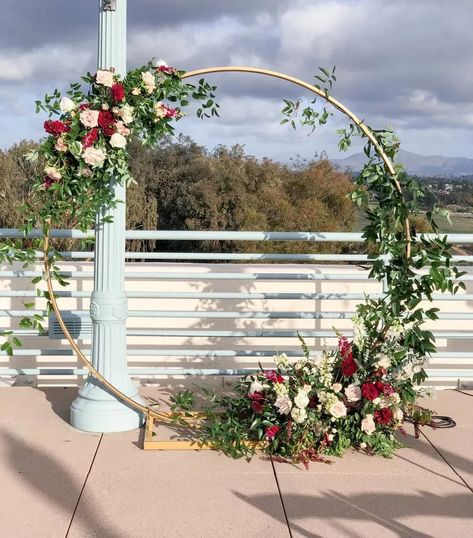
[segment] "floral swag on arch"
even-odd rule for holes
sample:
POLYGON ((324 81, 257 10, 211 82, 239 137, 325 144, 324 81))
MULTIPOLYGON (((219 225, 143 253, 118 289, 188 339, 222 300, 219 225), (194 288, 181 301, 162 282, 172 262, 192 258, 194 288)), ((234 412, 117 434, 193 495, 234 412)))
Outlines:
MULTIPOLYGON (((199 443, 220 450, 232 457, 249 457, 258 449, 285 460, 305 463, 323 460, 326 455, 340 455, 349 447, 390 457, 401 444, 393 433, 403 430, 403 421, 407 415, 417 423, 429 423, 432 414, 416 405, 416 386, 426 379, 425 360, 435 349, 433 334, 422 327, 425 319, 437 319, 437 308, 425 308, 424 299, 431 300, 434 290, 454 293, 464 285, 456 280, 461 274, 450 262, 451 255, 445 239, 433 233, 430 237, 418 235, 408 218, 417 213, 416 201, 422 194, 422 188, 405 174, 400 165, 392 166, 400 143, 391 130, 371 130, 330 95, 335 70, 320 69, 315 86, 302 83, 318 95, 305 104, 284 99, 282 123, 299 124, 313 129, 326 123, 330 113, 319 102, 331 104, 351 118, 348 128, 340 131, 340 150, 348 149, 354 135, 366 138, 367 163, 356 180, 352 200, 366 209, 368 223, 363 232, 366 243, 370 245, 371 276, 385 283, 386 294, 376 299, 369 298, 357 307, 352 341, 337 333, 338 347, 324 351, 320 357, 313 356, 301 337, 303 358, 293 358, 283 354, 276 355, 274 368, 258 370, 241 379, 230 396, 203 389, 205 403, 197 407, 195 395, 187 390, 172 396, 172 422, 187 425, 199 414, 199 443)), ((49 230, 58 225, 88 229, 94 226, 96 215, 102 207, 113 207, 117 204, 110 186, 113 180, 127 185, 132 180, 128 166, 127 144, 132 135, 151 145, 173 132, 172 122, 181 119, 191 100, 201 102, 196 115, 203 117, 218 116, 218 105, 214 100, 215 87, 200 79, 197 86, 184 81, 186 74, 160 61, 132 70, 122 79, 111 70, 101 70, 82 78, 89 88, 87 94, 80 83, 72 84, 65 97, 57 90, 37 104, 37 109, 60 118, 47 120, 43 125, 48 136, 27 158, 42 164, 33 186, 34 196, 25 207, 25 234, 39 225, 46 237, 28 249, 12 241, 1 244, 0 257, 33 264, 37 247, 47 250, 47 272, 61 285, 67 284, 56 264, 61 256, 48 241, 49 230)), ((13 347, 22 343, 6 332, 2 348, 11 354, 13 347)), ((22 327, 42 328, 42 319, 37 316, 22 320, 22 327)), ((55 299, 49 293, 39 291, 47 299, 49 312, 55 299)), ((434 213, 426 217, 436 233, 434 213)), ((298 79, 278 74, 290 82, 298 79)))

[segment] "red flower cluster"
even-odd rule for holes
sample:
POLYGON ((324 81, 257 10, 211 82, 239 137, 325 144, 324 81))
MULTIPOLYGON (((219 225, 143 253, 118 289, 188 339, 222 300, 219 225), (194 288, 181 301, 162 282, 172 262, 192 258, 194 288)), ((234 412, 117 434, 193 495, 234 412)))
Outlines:
POLYGON ((270 381, 274 382, 275 383, 283 383, 284 379, 279 373, 274 370, 264 371, 264 376, 270 381))
POLYGON ((69 126, 63 122, 58 120, 48 120, 44 122, 44 128, 47 133, 56 136, 58 136, 70 130, 69 126))
POLYGON ((362 384, 361 388, 362 396, 367 399, 371 401, 375 400, 380 394, 379 390, 378 389, 375 384, 367 382, 367 383, 362 384))
POLYGON ((124 100, 125 96, 125 90, 123 85, 119 83, 115 83, 111 88, 111 92, 112 98, 115 102, 120 102, 124 100))
POLYGON ((341 371, 343 376, 348 377, 352 376, 359 369, 353 357, 352 345, 351 344, 346 337, 341 337, 338 344, 339 350, 342 357, 341 371))
POLYGON ((47 191, 57 180, 52 178, 49 176, 45 176, 43 182, 43 186, 47 191))
POLYGON ((343 358, 344 357, 345 357, 352 352, 351 347, 351 345, 347 338, 348 337, 342 336, 339 340, 338 344, 339 350, 343 358))
POLYGON ((90 147, 94 144, 98 137, 98 128, 94 128, 86 134, 82 139, 82 142, 84 149, 90 147))
POLYGON ((279 432, 280 428, 278 425, 274 425, 270 427, 267 427, 265 431, 265 435, 267 440, 273 440, 276 434, 279 432))
POLYGON ((385 425, 389 425, 393 420, 393 417, 392 412, 390 408, 382 408, 384 409, 374 411, 374 418, 377 423, 385 425))
POLYGON ((384 383, 380 381, 376 381, 375 385, 378 391, 383 394, 388 396, 394 393, 395 391, 391 384, 387 383, 384 383))
POLYGON ((264 405, 263 407, 264 394, 260 392, 256 392, 249 395, 250 400, 252 400, 251 408, 257 413, 262 413, 263 409, 264 405))
POLYGON ((113 115, 111 111, 107 110, 100 110, 98 118, 98 124, 101 128, 103 132, 107 136, 112 136, 115 131, 115 124, 113 115))
POLYGON ((174 67, 169 66, 165 65, 161 65, 156 68, 157 70, 166 74, 171 75, 176 73, 176 68, 174 67))
POLYGON ((358 369, 358 367, 355 362, 352 355, 350 355, 350 356, 344 359, 341 365, 341 371, 343 376, 348 377, 352 376, 358 369))

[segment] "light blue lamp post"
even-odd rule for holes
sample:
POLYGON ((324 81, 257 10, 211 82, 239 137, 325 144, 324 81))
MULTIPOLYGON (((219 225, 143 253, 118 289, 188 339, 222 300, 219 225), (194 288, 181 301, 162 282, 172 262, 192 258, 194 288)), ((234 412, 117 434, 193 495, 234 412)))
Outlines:
MULTIPOLYGON (((114 210, 104 210, 97 218, 94 271, 94 289, 91 299, 90 311, 93 325, 92 363, 103 376, 124 393, 133 399, 142 403, 136 390, 127 373, 126 337, 127 299, 124 289, 125 236, 126 216, 126 187, 113 181, 111 187, 117 200, 123 201, 114 210), (99 225, 100 220, 105 216, 112 216, 113 222, 99 225)), ((90 375, 71 406, 71 425, 82 430, 94 432, 112 432, 125 431, 137 428, 142 424, 143 417, 138 413, 119 401, 100 386, 100 384, 90 375)), ((98 69, 113 69, 122 76, 126 74, 126 0, 99 0, 98 69)))

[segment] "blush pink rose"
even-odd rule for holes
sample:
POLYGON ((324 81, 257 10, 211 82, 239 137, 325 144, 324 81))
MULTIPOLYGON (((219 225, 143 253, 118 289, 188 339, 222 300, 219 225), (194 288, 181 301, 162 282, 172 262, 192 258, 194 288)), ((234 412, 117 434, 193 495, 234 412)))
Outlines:
POLYGON ((83 158, 86 163, 90 165, 98 165, 102 164, 106 157, 105 152, 101 149, 90 147, 85 149, 83 154, 83 158))
POLYGON ((97 127, 98 123, 99 113, 99 111, 88 109, 86 109, 81 112, 80 113, 80 120, 82 124, 86 127, 91 128, 97 127))
POLYGON ((103 85, 110 88, 114 85, 115 81, 114 80, 113 73, 109 70, 98 70, 96 76, 96 83, 99 84, 103 85))

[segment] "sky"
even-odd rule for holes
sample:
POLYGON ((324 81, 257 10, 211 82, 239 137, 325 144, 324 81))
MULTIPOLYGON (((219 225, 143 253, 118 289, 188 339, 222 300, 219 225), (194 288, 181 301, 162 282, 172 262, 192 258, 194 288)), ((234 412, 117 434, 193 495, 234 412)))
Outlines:
MULTIPOLYGON (((128 0, 128 68, 137 67, 155 56, 183 70, 223 65, 244 65, 262 67, 286 73, 311 82, 319 67, 336 67, 337 80, 331 94, 374 128, 393 127, 400 138, 403 149, 426 155, 460 156, 473 158, 473 0, 267 0, 128 0)), ((98 0, 65 1, 61 0, 2 0, 2 16, 0 23, 0 148, 6 148, 23 139, 38 139, 43 135, 42 124, 45 118, 34 113, 34 101, 55 88, 64 89, 83 74, 96 69, 98 0)), ((248 153, 284 161, 300 156, 308 159, 325 152, 332 158, 347 156, 338 152, 336 130, 346 126, 346 119, 336 114, 328 124, 311 135, 300 129, 295 132, 280 123, 283 98, 307 100, 311 96, 286 82, 251 75, 228 74, 206 77, 218 86, 217 99, 221 106, 221 118, 203 121, 188 116, 177 124, 178 130, 205 146, 243 144, 248 153)), ((358 142, 348 154, 361 148, 358 142)))

